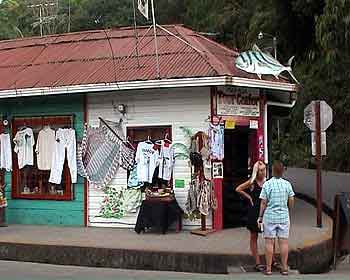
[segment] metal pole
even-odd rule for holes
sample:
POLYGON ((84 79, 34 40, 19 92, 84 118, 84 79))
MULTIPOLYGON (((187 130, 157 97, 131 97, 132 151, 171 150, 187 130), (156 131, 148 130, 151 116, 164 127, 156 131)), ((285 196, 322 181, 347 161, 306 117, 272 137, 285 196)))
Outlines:
POLYGON ((273 37, 274 51, 274 56, 276 60, 277 58, 277 38, 275 37, 273 37))
POLYGON ((316 127, 316 164, 317 168, 316 181, 316 187, 317 207, 317 227, 322 227, 322 187, 321 166, 321 135, 320 114, 320 101, 316 101, 315 103, 316 109, 315 107, 316 127))
POLYGON ((277 121, 277 130, 278 136, 277 134, 278 140, 278 145, 280 142, 280 122, 278 118, 277 121))
POLYGON ((157 37, 156 26, 155 15, 154 2, 155 1, 151 0, 152 10, 153 23, 154 35, 155 45, 156 61, 157 73, 157 77, 160 78, 160 72, 159 61, 158 50, 157 37))
POLYGON ((42 38, 43 35, 43 28, 42 24, 43 26, 42 15, 42 4, 40 4, 39 11, 39 15, 40 19, 39 17, 40 27, 40 32, 42 38))
POLYGON ((134 31, 136 43, 136 48, 137 62, 139 68, 140 66, 139 57, 139 53, 138 49, 139 41, 137 29, 136 15, 135 0, 132 0, 133 4, 134 20, 134 31))
POLYGON ((69 8, 68 15, 69 13, 68 18, 68 32, 70 32, 71 26, 71 0, 69 0, 68 5, 69 3, 69 8))

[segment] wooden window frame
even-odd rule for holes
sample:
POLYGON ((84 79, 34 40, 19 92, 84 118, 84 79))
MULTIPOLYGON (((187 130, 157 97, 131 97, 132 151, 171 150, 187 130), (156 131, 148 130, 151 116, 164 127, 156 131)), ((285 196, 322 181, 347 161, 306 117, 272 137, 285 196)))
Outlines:
MULTIPOLYGON (((5 171, 2 169, 0 169, 0 185, 4 185, 5 181, 4 175, 5 177, 5 171)), ((4 131, 3 120, 4 119, 0 118, 0 133, 1 135, 4 131)))
MULTIPOLYGON (((66 156, 63 171, 63 178, 65 182, 64 190, 65 190, 63 195, 51 194, 22 194, 18 192, 18 181, 19 171, 17 155, 14 151, 12 151, 13 157, 12 185, 11 195, 13 199, 40 200, 46 200, 69 201, 74 200, 74 185, 71 180, 70 173, 67 162, 67 158, 66 156)), ((62 116, 54 116, 37 116, 19 117, 15 117, 12 121, 12 139, 14 138, 17 132, 19 127, 25 125, 29 127, 42 126, 50 124, 51 126, 64 127, 68 127, 73 128, 74 121, 72 115, 62 116)), ((34 155, 34 167, 38 166, 37 165, 36 158, 34 155)), ((37 143, 37 137, 34 142, 37 143)), ((35 146, 32 148, 35 149, 35 146)))

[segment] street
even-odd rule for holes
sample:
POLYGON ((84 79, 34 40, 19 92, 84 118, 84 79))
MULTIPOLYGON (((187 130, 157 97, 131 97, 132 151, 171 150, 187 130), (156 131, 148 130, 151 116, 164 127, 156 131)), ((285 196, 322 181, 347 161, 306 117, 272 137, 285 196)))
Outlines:
MULTIPOLYGON (((258 273, 235 273, 228 275, 223 275, 195 274, 175 272, 142 271, 132 270, 126 270, 99 268, 83 267, 63 266, 42 264, 18 262, 0 261, 0 280, 15 280, 19 279, 32 280, 57 279, 82 279, 86 280, 93 279, 123 279, 127 280, 140 279, 145 280, 150 279, 154 280, 159 279, 163 280, 178 279, 199 279, 203 280, 210 279, 222 280, 235 279, 239 280, 248 279, 246 280, 264 279, 268 277, 258 273)), ((341 280, 349 279, 350 271, 349 269, 336 271, 336 273, 332 272, 326 274, 316 275, 290 275, 287 279, 337 279, 341 280)), ((279 279, 284 278, 276 272, 272 277, 274 279, 279 279)))

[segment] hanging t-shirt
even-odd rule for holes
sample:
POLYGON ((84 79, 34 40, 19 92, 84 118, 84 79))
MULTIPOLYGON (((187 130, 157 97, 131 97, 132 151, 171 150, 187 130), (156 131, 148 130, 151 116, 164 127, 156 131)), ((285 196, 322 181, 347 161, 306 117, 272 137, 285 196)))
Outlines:
POLYGON ((139 182, 137 174, 137 164, 130 172, 127 185, 128 188, 135 188, 135 189, 139 188, 144 184, 141 182, 139 182))
POLYGON ((35 142, 33 132, 31 128, 26 128, 23 130, 21 130, 17 132, 14 139, 13 140, 15 144, 14 151, 16 154, 17 152, 18 163, 19 169, 21 169, 27 165, 34 165, 34 161, 33 148, 35 144, 35 142))
POLYGON ((157 166, 159 162, 159 151, 154 149, 154 144, 145 142, 142 142, 138 144, 138 145, 135 158, 137 165, 137 173, 138 181, 141 182, 145 182, 152 183, 152 180, 155 169, 157 166))
POLYGON ((40 131, 38 137, 35 150, 37 154, 37 161, 38 169, 41 170, 50 170, 51 168, 55 144, 55 131, 49 127, 46 127, 40 131))
POLYGON ((170 180, 175 163, 175 159, 174 150, 169 143, 167 143, 164 141, 162 141, 160 153, 159 162, 159 173, 158 177, 161 179, 168 181, 170 180))
POLYGON ((224 129, 221 125, 217 125, 209 124, 209 140, 212 160, 223 160, 224 158, 224 129))
POLYGON ((10 135, 7 133, 5 133, 0 135, 0 169, 4 169, 9 172, 10 171, 12 171, 12 157, 11 144, 10 135))

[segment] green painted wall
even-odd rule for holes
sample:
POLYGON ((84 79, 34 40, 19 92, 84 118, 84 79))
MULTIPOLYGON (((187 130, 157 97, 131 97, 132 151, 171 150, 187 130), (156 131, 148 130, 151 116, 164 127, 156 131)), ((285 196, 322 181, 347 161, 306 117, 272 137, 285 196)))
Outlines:
MULTIPOLYGON (((8 201, 8 206, 6 212, 8 224, 31 224, 52 225, 75 226, 84 226, 84 179, 78 176, 77 184, 74 185, 74 200, 70 201, 35 200, 11 199, 11 173, 6 172, 5 176, 6 190, 6 197, 8 201)), ((77 137, 81 138, 83 133, 84 119, 84 104, 83 96, 79 95, 73 96, 55 96, 47 97, 47 96, 31 98, 20 98, 8 100, 0 100, 0 115, 10 118, 17 117, 33 116, 74 114, 74 127, 77 133, 77 137)))

